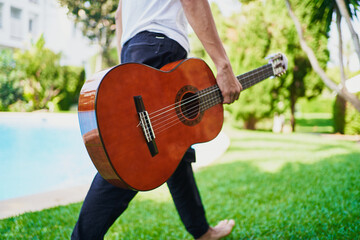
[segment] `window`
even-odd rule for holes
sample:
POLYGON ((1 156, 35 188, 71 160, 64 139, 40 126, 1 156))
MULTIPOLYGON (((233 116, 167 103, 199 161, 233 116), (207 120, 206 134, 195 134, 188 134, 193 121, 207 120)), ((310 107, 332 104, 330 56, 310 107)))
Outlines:
POLYGON ((4 28, 3 27, 3 3, 0 3, 0 29, 4 28))
POLYGON ((10 26, 11 36, 15 38, 21 38, 23 37, 22 30, 21 20, 22 10, 18 8, 12 7, 11 6, 10 21, 10 26))
POLYGON ((28 30, 28 32, 34 36, 37 35, 38 31, 38 16, 37 14, 29 13, 28 30))

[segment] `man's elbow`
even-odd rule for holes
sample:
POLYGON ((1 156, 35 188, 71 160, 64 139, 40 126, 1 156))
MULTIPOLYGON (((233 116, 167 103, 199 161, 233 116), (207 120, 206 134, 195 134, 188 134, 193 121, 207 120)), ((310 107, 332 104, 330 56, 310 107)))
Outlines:
POLYGON ((115 13, 115 19, 117 20, 121 18, 121 9, 118 8, 115 13))

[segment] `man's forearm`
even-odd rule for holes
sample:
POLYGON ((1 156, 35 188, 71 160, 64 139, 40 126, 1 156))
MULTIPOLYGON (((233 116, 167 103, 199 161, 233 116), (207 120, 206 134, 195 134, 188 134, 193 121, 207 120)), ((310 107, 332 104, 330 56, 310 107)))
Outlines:
POLYGON ((198 37, 207 52, 213 61, 216 67, 219 68, 229 63, 226 53, 224 49, 220 38, 217 31, 216 27, 209 4, 207 0, 181 0, 184 11, 189 23, 198 37))

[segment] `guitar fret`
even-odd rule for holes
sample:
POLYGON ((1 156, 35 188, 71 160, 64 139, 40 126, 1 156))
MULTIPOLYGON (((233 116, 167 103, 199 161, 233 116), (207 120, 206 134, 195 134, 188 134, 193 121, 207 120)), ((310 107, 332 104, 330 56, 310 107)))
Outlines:
POLYGON ((206 89, 199 91, 199 96, 201 105, 200 106, 200 111, 204 111, 222 102, 222 98, 220 90, 217 85, 214 85, 206 89))
POLYGON ((244 74, 241 75, 236 78, 239 80, 243 87, 243 90, 250 87, 259 82, 269 77, 274 75, 273 72, 272 65, 270 64, 268 64, 244 74), (251 79, 249 80, 247 79, 251 77, 251 79))
MULTIPOLYGON (((258 83, 263 80, 267 79, 269 77, 274 75, 273 69, 271 64, 268 64, 261 67, 241 75, 237 76, 238 81, 242 84, 243 90, 244 90, 258 83)), ((218 104, 222 103, 223 99, 221 92, 217 84, 209 87, 198 92, 200 104, 200 111, 202 112, 218 104)))

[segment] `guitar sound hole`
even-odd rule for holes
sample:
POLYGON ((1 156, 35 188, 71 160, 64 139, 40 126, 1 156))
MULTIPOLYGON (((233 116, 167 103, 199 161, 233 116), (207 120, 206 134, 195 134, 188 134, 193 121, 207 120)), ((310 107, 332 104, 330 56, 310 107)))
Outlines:
POLYGON ((181 101, 181 111, 182 113, 186 118, 191 120, 195 119, 198 115, 199 111, 199 98, 194 93, 188 92, 187 94, 186 92, 181 101))
POLYGON ((176 95, 175 100, 175 110, 178 117, 180 121, 184 124, 188 126, 194 126, 198 124, 201 120, 204 114, 200 107, 200 100, 197 95, 198 89, 195 87, 190 85, 186 85, 180 89, 176 95))

